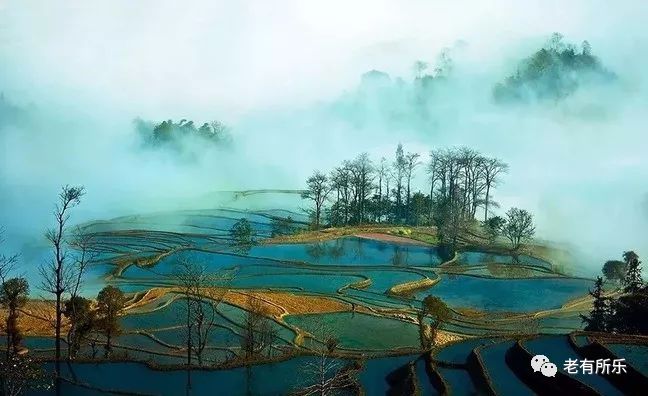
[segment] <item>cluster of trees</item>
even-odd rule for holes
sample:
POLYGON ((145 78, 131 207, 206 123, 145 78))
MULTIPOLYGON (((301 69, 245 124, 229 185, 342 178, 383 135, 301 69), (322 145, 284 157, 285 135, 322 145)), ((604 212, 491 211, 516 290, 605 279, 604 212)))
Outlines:
MULTIPOLYGON (((83 234, 77 230, 69 234, 67 227, 71 209, 78 205, 84 193, 83 187, 74 187, 64 186, 59 196, 59 200, 54 210, 55 226, 46 232, 46 236, 53 250, 52 259, 40 267, 42 282, 38 289, 51 295, 54 307, 53 327, 55 334, 55 354, 54 375, 57 391, 60 390, 60 364, 63 357, 61 341, 65 335, 67 342, 67 359, 74 359, 85 341, 91 344, 95 357, 97 344, 104 344, 105 355, 109 356, 112 350, 112 339, 121 332, 118 318, 124 307, 126 300, 122 291, 112 286, 107 286, 99 292, 94 302, 80 295, 84 276, 88 265, 95 257, 91 249, 91 237, 83 234), (64 323, 64 316, 68 323, 64 323)), ((28 301, 29 287, 27 279, 20 277, 13 277, 18 259, 16 255, 10 256, 0 255, 0 305, 7 313, 3 326, 7 344, 2 366, 2 384, 5 394, 11 394, 11 389, 17 389, 16 384, 27 384, 40 372, 39 367, 23 354, 22 337, 19 324, 20 311, 28 301), (14 370, 21 366, 23 370, 14 370)))
POLYGON ((558 33, 554 33, 548 43, 530 57, 519 64, 515 73, 496 85, 493 92, 496 100, 500 102, 524 102, 532 100, 560 100, 575 92, 583 82, 596 80, 601 81, 611 80, 615 76, 604 68, 597 57, 592 54, 591 44, 584 40, 579 50, 575 45, 563 42, 563 36, 558 33))
POLYGON ((648 285, 643 281, 641 273, 641 262, 638 255, 633 251, 623 252, 623 261, 607 261, 603 268, 603 274, 611 281, 622 285, 622 294, 617 298, 609 297, 604 291, 604 281, 602 277, 597 277, 594 287, 589 293, 593 298, 593 308, 589 315, 582 317, 586 330, 615 333, 648 335, 648 323, 646 319, 648 315, 648 285))
POLYGON ((346 93, 333 103, 330 108, 335 118, 341 118, 356 126, 378 125, 398 128, 427 127, 434 118, 434 114, 439 108, 438 104, 445 89, 448 79, 453 70, 453 62, 450 49, 443 49, 432 62, 417 60, 411 67, 412 73, 411 77, 394 76, 379 70, 369 70, 361 75, 360 83, 356 90, 346 93))
POLYGON ((223 146, 231 143, 231 139, 230 128, 221 122, 217 121, 206 122, 199 126, 190 120, 183 119, 176 123, 171 119, 157 123, 142 120, 138 118, 134 121, 136 129, 144 145, 151 147, 171 147, 180 150, 184 147, 184 143, 187 138, 194 138, 216 145, 223 146))
POLYGON ((431 151, 427 162, 422 162, 420 154, 404 151, 403 146, 398 144, 393 162, 383 158, 376 164, 365 153, 350 161, 345 161, 327 175, 318 171, 308 178, 302 198, 312 201, 313 206, 310 212, 313 228, 317 229, 323 226, 341 226, 374 223, 381 223, 437 226, 441 241, 455 246, 461 230, 475 223, 479 209, 483 214, 484 224, 494 239, 501 233, 509 237, 514 248, 533 235, 534 229, 531 216, 528 212, 515 208, 507 213, 507 219, 489 217, 491 209, 499 206, 492 198, 494 189, 500 181, 500 176, 508 171, 508 165, 499 159, 485 156, 474 150, 466 147, 431 151), (424 163, 428 182, 427 193, 419 191, 413 192, 413 181, 417 171, 424 163))

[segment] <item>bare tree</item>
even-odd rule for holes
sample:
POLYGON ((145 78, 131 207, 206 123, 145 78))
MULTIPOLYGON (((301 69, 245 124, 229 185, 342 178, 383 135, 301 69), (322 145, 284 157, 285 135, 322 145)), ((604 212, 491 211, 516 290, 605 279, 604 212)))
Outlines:
MULTIPOLYGON (((419 158, 421 154, 415 153, 407 153, 405 157, 406 176, 407 182, 406 201, 406 205, 409 212, 411 212, 410 204, 411 196, 411 181, 415 170, 420 164, 419 158)), ((408 219, 412 214, 408 213, 408 219)))
POLYGON ((89 300, 82 298, 79 294, 87 267, 97 256, 97 252, 94 248, 95 240, 95 236, 90 233, 85 233, 81 228, 77 227, 74 231, 69 246, 75 250, 75 254, 71 258, 70 283, 68 288, 70 297, 68 301, 65 305, 64 314, 69 320, 70 325, 67 336, 68 359, 73 358, 79 348, 79 344, 86 333, 91 330, 93 313, 89 308, 89 300))
POLYGON ((54 213, 56 224, 55 228, 48 230, 45 234, 53 249, 53 259, 48 263, 41 265, 39 270, 43 280, 41 287, 43 291, 53 294, 55 298, 55 372, 57 395, 60 391, 60 371, 61 349, 61 337, 63 308, 63 295, 69 289, 73 276, 73 272, 69 264, 67 248, 68 248, 65 238, 66 226, 69 219, 69 210, 78 205, 85 192, 83 187, 72 187, 65 185, 59 195, 59 201, 55 207, 54 213))
POLYGON ((327 326, 322 322, 318 322, 313 330, 316 336, 323 342, 323 346, 314 350, 315 358, 304 365, 301 369, 301 375, 307 381, 306 385, 291 394, 302 396, 323 396, 339 394, 340 391, 346 390, 358 387, 357 374, 360 368, 355 364, 346 364, 344 360, 335 357, 335 351, 338 346, 338 341, 335 337, 335 333, 327 326))
POLYGON ((179 285, 186 304, 185 316, 187 355, 187 365, 191 366, 192 354, 196 356, 199 365, 203 366, 204 354, 210 336, 215 329, 218 315, 217 308, 227 292, 227 284, 232 277, 228 274, 215 274, 207 272, 203 266, 184 260, 178 264, 176 271, 175 278, 179 285))
POLYGON ((350 170, 352 175, 353 189, 354 193, 353 202, 355 222, 360 224, 364 222, 366 209, 365 206, 371 191, 373 179, 372 173, 373 171, 373 166, 371 161, 366 153, 362 153, 351 163, 350 170))
POLYGON ((533 236, 535 232, 535 227, 533 224, 532 215, 524 209, 512 208, 506 213, 507 218, 504 226, 502 232, 511 242, 513 249, 518 249, 524 241, 530 240, 533 236))
POLYGON ((329 185, 327 176, 317 170, 312 176, 307 179, 307 190, 302 193, 302 198, 311 200, 315 203, 315 208, 313 212, 315 224, 315 228, 319 230, 323 206, 331 190, 329 185))
POLYGON ((492 187, 497 184, 498 178, 499 175, 508 171, 508 165, 505 163, 495 158, 487 158, 482 162, 482 166, 481 168, 483 173, 485 186, 484 209, 484 221, 488 221, 488 214, 490 199, 490 192, 492 187))
POLYGON ((382 187, 384 182, 388 183, 388 168, 387 161, 385 157, 381 157, 380 162, 376 170, 377 175, 378 179, 378 184, 376 185, 377 191, 376 191, 378 199, 377 206, 378 204, 377 217, 376 221, 381 222, 382 218, 383 208, 383 191, 382 187))
MULTIPOLYGON (((0 252, 0 279, 4 281, 13 270, 14 270, 17 263, 18 255, 16 254, 8 256, 0 252)), ((5 242, 4 237, 4 229, 0 227, 0 246, 5 242)))
POLYGON ((254 296, 249 296, 248 303, 248 309, 246 312, 243 324, 243 331, 241 335, 241 348, 243 355, 247 362, 261 355, 266 351, 269 357, 272 351, 272 346, 278 335, 271 319, 269 319, 267 309, 264 305, 262 300, 254 296))
POLYGON ((407 160, 404 153, 402 144, 399 143, 397 147, 395 160, 393 163, 393 172, 394 180, 396 184, 395 191, 396 197, 396 219, 399 223, 402 219, 402 199, 403 181, 405 177, 407 166, 407 160))

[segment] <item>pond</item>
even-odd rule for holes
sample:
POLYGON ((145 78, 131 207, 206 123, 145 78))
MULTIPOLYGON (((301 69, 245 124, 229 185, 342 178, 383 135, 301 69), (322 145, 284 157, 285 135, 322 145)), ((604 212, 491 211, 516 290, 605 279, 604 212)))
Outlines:
MULTIPOLYGON (((192 394, 201 395, 219 394, 231 396, 246 395, 282 395, 314 383, 314 375, 307 368, 318 362, 315 357, 298 357, 286 361, 226 370, 193 370, 191 376, 192 394)), ((187 375, 185 370, 155 371, 140 363, 74 363, 69 366, 63 365, 63 375, 68 378, 75 377, 79 381, 99 389, 134 393, 160 395, 176 395, 185 394, 187 375)), ((358 378, 367 395, 376 395, 385 394, 389 387, 384 379, 390 372, 411 361, 415 360, 417 356, 410 355, 367 360, 358 378)), ((62 395, 98 395, 98 391, 64 383, 62 395)), ((32 396, 54 394, 54 389, 26 392, 32 396)), ((340 360, 336 368, 342 367, 347 362, 340 360)), ((51 364, 47 364, 46 369, 51 370, 51 364)))
POLYGON ((552 265, 547 261, 526 255, 512 255, 474 251, 469 251, 460 253, 458 261, 460 264, 471 265, 484 265, 489 263, 510 264, 518 264, 536 266, 551 269, 552 265))
MULTIPOLYGON (((183 324, 186 317, 184 300, 179 299, 164 307, 151 312, 126 315, 121 320, 121 324, 126 331, 145 330, 152 333, 170 344, 180 345, 183 335, 183 324), (174 328, 160 333, 159 329, 174 328)), ((213 341, 219 346, 226 346, 229 341, 229 346, 238 346, 239 341, 237 335, 245 322, 246 311, 235 306, 222 302, 217 307, 218 316, 214 323, 219 327, 212 333, 213 341)), ((292 330, 272 320, 271 325, 276 328, 279 340, 283 343, 290 343, 295 336, 292 330)), ((210 312, 208 307, 204 312, 210 312)))
POLYGON ((441 376, 449 386, 449 395, 476 395, 480 394, 477 389, 470 375, 467 370, 461 369, 438 367, 437 370, 441 376))
POLYGON ((431 288, 416 294, 417 299, 421 299, 429 294, 440 297, 449 305, 454 308, 464 307, 492 311, 517 312, 526 312, 558 308, 571 299, 587 294, 588 290, 592 283, 588 280, 569 278, 504 279, 486 278, 463 275, 441 275, 441 281, 431 288))
POLYGON ((488 345, 499 340, 496 338, 471 338, 469 339, 446 346, 436 353, 433 358, 436 360, 453 364, 466 364, 469 356, 473 349, 483 345, 488 345))
POLYGON ((286 316, 284 320, 290 324, 307 331, 320 339, 332 336, 338 340, 342 348, 365 350, 384 350, 398 348, 416 348, 420 345, 417 325, 408 322, 361 313, 341 312, 340 313, 293 315, 286 316))
POLYGON ((485 346, 479 349, 478 353, 482 358, 485 368, 485 372, 496 394, 509 395, 531 395, 535 394, 511 371, 505 360, 505 353, 514 345, 515 341, 502 341, 494 344, 485 346))
POLYGON ((191 234, 209 234, 228 233, 231 228, 239 219, 244 218, 248 220, 255 231, 262 234, 269 234, 271 230, 271 216, 267 214, 259 214, 252 212, 221 209, 195 210, 172 212, 165 212, 120 217, 105 221, 89 223, 86 228, 86 232, 101 232, 123 230, 141 230, 160 231, 191 234))
POLYGON ((300 261, 320 265, 368 265, 411 266, 436 266, 443 261, 439 255, 436 248, 406 244, 389 243, 370 239, 353 237, 346 237, 319 243, 258 245, 251 248, 249 256, 264 257, 280 260, 300 261))
POLYGON ((644 376, 648 376, 648 346, 644 345, 621 344, 613 343, 605 343, 604 345, 610 350, 619 358, 625 358, 627 363, 643 374, 644 376))

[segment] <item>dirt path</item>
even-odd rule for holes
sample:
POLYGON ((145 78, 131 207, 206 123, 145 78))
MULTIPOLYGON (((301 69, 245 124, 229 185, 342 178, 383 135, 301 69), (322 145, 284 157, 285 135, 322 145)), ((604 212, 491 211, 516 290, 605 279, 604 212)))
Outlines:
POLYGON ((431 246, 428 243, 405 237, 381 233, 371 232, 365 232, 363 233, 356 233, 354 236, 361 238, 369 239, 387 242, 392 242, 401 244, 405 244, 423 246, 431 246))

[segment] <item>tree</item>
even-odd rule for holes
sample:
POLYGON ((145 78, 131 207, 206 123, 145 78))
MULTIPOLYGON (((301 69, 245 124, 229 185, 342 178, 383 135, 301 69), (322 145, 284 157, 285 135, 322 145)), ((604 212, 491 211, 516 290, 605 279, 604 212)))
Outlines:
POLYGON ((42 265, 39 270, 43 280, 41 288, 46 292, 53 294, 55 298, 55 372, 57 395, 60 391, 60 376, 61 340, 63 305, 63 297, 65 292, 69 290, 70 284, 70 268, 66 243, 65 238, 66 226, 70 216, 69 211, 80 203, 81 199, 85 192, 83 186, 75 187, 71 187, 66 185, 62 189, 59 195, 59 201, 55 208, 54 213, 56 226, 46 232, 46 237, 53 249, 53 259, 47 264, 42 265))
POLYGON ((191 366, 192 353, 197 357, 198 365, 203 366, 204 353, 213 332, 216 328, 217 312, 217 306, 221 302, 227 291, 224 283, 230 278, 226 275, 209 273, 203 266, 187 261, 181 261, 177 267, 175 277, 179 285, 186 304, 185 321, 186 330, 185 339, 187 347, 187 365, 191 366))
POLYGON ((422 350, 428 350, 435 346, 437 333, 442 324, 448 321, 452 315, 450 308, 439 298, 429 295, 423 299, 422 307, 417 316, 419 327, 419 334, 422 350), (430 323, 425 323, 425 318, 431 318, 430 323))
POLYGON ((363 223, 366 218, 366 206, 367 200, 370 195, 373 184, 373 178, 372 174, 373 170, 373 166, 371 161, 366 153, 362 153, 351 163, 349 169, 351 173, 351 178, 353 193, 352 205, 353 213, 354 223, 359 224, 363 223))
POLYGON ((595 282, 594 289, 589 291, 589 295, 593 297, 593 308, 588 316, 580 315, 581 319, 586 325, 584 330, 601 332, 608 331, 608 324, 610 312, 609 299, 604 296, 603 287, 603 281, 602 277, 598 276, 595 282))
POLYGON ((438 239, 445 249, 449 249, 447 256, 452 256, 457 248, 459 235, 465 223, 465 219, 463 218, 460 204, 458 200, 445 197, 441 194, 435 197, 433 204, 434 209, 432 221, 437 229, 438 239))
POLYGON ((623 258, 625 262, 627 270, 624 278, 623 279, 624 291, 627 293, 634 293, 638 291, 642 288, 643 284, 641 262, 638 255, 633 251, 628 251, 623 253, 623 258))
POLYGON ((119 288, 110 285, 105 287, 98 293, 97 300, 97 314, 98 318, 97 325, 98 330, 106 337, 105 352, 106 357, 109 357, 112 351, 112 339, 121 333, 121 326, 119 322, 119 316, 124 308, 126 301, 124 294, 119 288))
POLYGON ((277 332, 271 320, 267 318, 268 312, 261 299, 254 296, 249 296, 248 301, 248 310, 246 311, 243 323, 243 331, 241 335, 241 349, 247 362, 256 357, 261 356, 266 350, 269 357, 271 355, 273 343, 277 337, 277 332))
MULTIPOLYGON (((387 190, 388 188, 388 183, 389 171, 387 161, 385 157, 381 157, 380 162, 376 170, 378 178, 377 190, 376 209, 376 220, 379 224, 382 220, 384 211, 383 204, 383 182, 387 183, 387 190)), ((388 195, 387 198, 388 201, 388 195)))
POLYGON ((484 222, 483 226, 488 238, 489 242, 492 244, 501 234, 502 230, 506 223, 505 219, 499 216, 493 216, 484 222))
POLYGON ((429 203, 429 197, 420 192, 417 192, 412 195, 410 205, 410 219, 409 223, 418 226, 424 223, 429 223, 428 213, 429 203))
MULTIPOLYGON (((18 255, 12 255, 8 256, 1 252, 0 253, 0 280, 7 279, 9 275, 15 268, 16 262, 17 264, 18 255)), ((0 227, 0 246, 4 241, 4 229, 0 227)))
MULTIPOLYGON (((316 355, 310 361, 300 367, 299 377, 306 378, 305 386, 293 393, 294 396, 320 395, 330 395, 347 394, 346 390, 357 390, 358 384, 357 375, 361 367, 356 363, 345 364, 345 360, 334 357, 335 352, 338 347, 339 342, 334 333, 324 322, 318 321, 312 330, 319 340, 323 340, 323 346, 316 347, 313 352, 316 355)), ((351 394, 356 394, 356 392, 351 392, 351 394)))
POLYGON ((627 266, 626 262, 618 260, 610 260, 606 261, 602 269, 602 271, 607 280, 615 282, 619 282, 624 279, 627 271, 627 266))
POLYGON ((12 354, 14 355, 18 353, 22 339, 21 333, 18 326, 19 309, 26 304, 29 291, 28 281, 24 278, 14 278, 8 279, 2 278, 0 288, 0 305, 7 310, 7 315, 5 323, 6 339, 6 359, 8 360, 12 354))
POLYGON ((508 171, 508 165, 500 160, 493 158, 486 158, 482 163, 481 170, 483 174, 485 186, 484 209, 484 217, 485 221, 488 221, 488 215, 490 199, 490 194, 491 188, 495 186, 498 180, 499 175, 508 171))
POLYGON ((420 79, 425 71, 428 67, 428 63, 420 60, 416 60, 418 61, 415 61, 412 67, 413 72, 414 70, 415 77, 416 79, 420 79))
POLYGON ((648 286, 644 286, 634 292, 630 293, 621 296, 612 302, 611 307, 613 314, 608 328, 612 331, 625 334, 629 334, 648 335, 648 322, 646 319, 648 316, 648 286))
POLYGON ((90 309, 90 301, 79 296, 85 272, 89 263, 96 258, 97 254, 93 249, 94 243, 94 234, 84 233, 78 226, 74 232, 69 246, 74 249, 76 253, 71 259, 70 273, 68 278, 69 282, 69 292, 70 296, 69 300, 65 302, 65 309, 63 313, 69 320, 69 327, 67 337, 68 355, 68 359, 73 359, 79 351, 82 340, 92 331, 95 324, 95 316, 94 311, 90 309))
POLYGON ((325 202, 331 190, 329 185, 327 176, 317 170, 312 176, 307 179, 307 189, 302 194, 302 198, 311 200, 314 202, 315 208, 312 213, 314 221, 314 228, 319 230, 320 226, 322 210, 325 202))
POLYGON ((94 330, 96 323, 96 314, 91 305, 91 301, 80 296, 76 295, 65 302, 65 307, 63 313, 68 320, 70 325, 70 329, 67 340, 68 346, 68 359, 75 359, 81 347, 82 341, 94 330))
POLYGON ((406 205, 408 212, 408 220, 412 221, 411 220, 412 215, 410 202, 411 196, 411 181, 415 170, 420 164, 419 158, 421 154, 415 153, 407 153, 405 157, 405 163, 407 186, 406 195, 406 205))
POLYGON ((397 147, 395 160, 393 163, 393 172, 394 180, 396 183, 395 193, 396 203, 395 209, 396 211, 395 216, 396 222, 402 222, 402 203, 403 181, 404 180, 407 168, 407 160, 403 150, 403 146, 400 142, 397 147))
POLYGON ((291 216, 284 218, 283 217, 277 218, 271 218, 271 236, 273 237, 285 235, 289 235, 295 233, 296 229, 294 222, 291 216))
POLYGON ((535 232, 535 227, 533 224, 532 215, 524 209, 512 208, 506 213, 507 218, 506 223, 503 228, 503 234, 511 241, 512 249, 518 249, 522 243, 531 239, 535 232))
POLYGON ((244 248, 250 246, 254 243, 254 239, 255 233, 249 221, 245 218, 241 218, 234 224, 230 230, 230 236, 236 246, 244 248))

